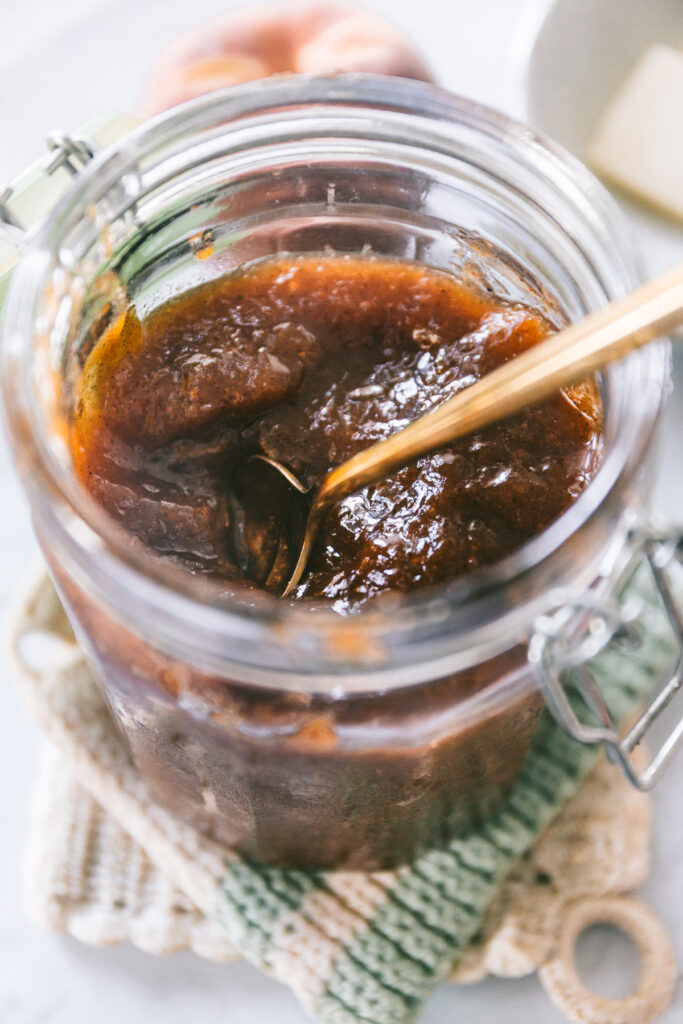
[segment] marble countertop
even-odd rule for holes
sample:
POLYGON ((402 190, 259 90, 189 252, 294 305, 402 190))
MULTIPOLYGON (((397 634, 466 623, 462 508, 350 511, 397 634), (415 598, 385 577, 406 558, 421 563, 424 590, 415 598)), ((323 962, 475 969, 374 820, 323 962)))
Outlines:
MULTIPOLYGON (((91 949, 69 939, 39 933, 25 920, 21 906, 22 853, 27 824, 27 805, 39 739, 20 707, 6 669, 0 664, 0 1020, 4 1024, 183 1024, 190 1020, 210 1024, 254 1024, 271 1020, 281 1024, 302 1024, 307 1019, 290 993, 246 964, 214 965, 187 954, 156 960, 130 947, 107 950, 91 949)), ((198 18, 231 5, 217 0, 134 0, 22 0, 21 4, 5 2, 0 5, 0 122, 4 140, 0 152, 0 183, 40 154, 44 135, 54 127, 71 128, 107 107, 134 108, 139 81, 152 48, 198 18)), ((446 86, 516 114, 522 113, 523 51, 540 8, 538 0, 516 5, 508 0, 444 1, 375 0, 370 5, 400 23, 431 58, 437 75, 446 86)), ((479 1024, 499 1024, 504 1005, 506 1024, 560 1024, 564 1018, 549 1005, 535 977, 516 982, 490 981, 462 989, 443 985, 429 1001, 421 1024, 463 1020, 479 1024)), ((655 842, 653 872, 642 894, 671 929, 679 961, 683 964, 683 833, 678 786, 683 784, 682 755, 655 793, 655 842)), ((36 553, 25 501, 14 476, 5 442, 0 438, 0 523, 0 613, 4 612, 15 586, 36 553)), ((672 441, 683 430, 683 402, 678 401, 668 412, 667 435, 657 493, 659 507, 680 515, 680 461, 672 441)), ((609 976, 609 943, 594 939, 583 955, 596 972, 609 976)), ((647 264, 656 269, 661 258, 655 231, 642 240, 647 264)), ((661 1022, 671 1024, 683 1018, 683 991, 661 1022)), ((675 373, 683 384, 683 368, 679 364, 675 373)))

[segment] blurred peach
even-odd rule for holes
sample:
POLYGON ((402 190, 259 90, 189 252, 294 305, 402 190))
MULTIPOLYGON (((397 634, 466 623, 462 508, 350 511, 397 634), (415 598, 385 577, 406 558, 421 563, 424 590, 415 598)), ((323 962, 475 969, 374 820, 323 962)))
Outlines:
POLYGON ((177 39, 155 61, 144 85, 141 101, 143 112, 150 115, 213 90, 283 72, 325 74, 343 71, 360 71, 433 81, 429 69, 403 33, 382 17, 351 5, 321 2, 286 5, 278 4, 241 8, 198 26, 177 39))

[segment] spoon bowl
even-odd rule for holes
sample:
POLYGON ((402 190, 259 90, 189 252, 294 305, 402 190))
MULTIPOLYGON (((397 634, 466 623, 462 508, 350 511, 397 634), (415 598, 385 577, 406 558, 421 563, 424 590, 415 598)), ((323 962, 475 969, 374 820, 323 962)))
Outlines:
POLYGON ((234 563, 247 577, 267 590, 280 593, 290 577, 292 567, 302 546, 313 495, 286 466, 260 453, 252 453, 237 463, 232 473, 229 494, 229 544, 234 563))

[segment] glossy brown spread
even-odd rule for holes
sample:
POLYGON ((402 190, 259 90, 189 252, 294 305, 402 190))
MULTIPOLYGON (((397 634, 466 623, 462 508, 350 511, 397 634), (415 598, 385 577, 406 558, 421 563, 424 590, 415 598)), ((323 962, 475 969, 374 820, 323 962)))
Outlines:
MULTIPOLYGON (((287 495, 273 474, 250 471, 245 483, 245 457, 260 451, 286 464, 307 486, 359 450, 396 432, 427 410, 545 337, 551 329, 539 314, 465 286, 450 275, 412 263, 358 257, 308 256, 271 258, 180 295, 140 319, 134 307, 99 339, 86 361, 72 431, 73 456, 81 481, 112 515, 163 556, 181 562, 193 572, 252 585, 265 579, 274 560, 287 495), (248 559, 235 544, 235 517, 241 518, 248 559)), ((504 422, 451 445, 342 501, 329 515, 297 597, 327 599, 340 611, 385 591, 403 592, 456 578, 497 561, 546 528, 582 491, 596 468, 600 450, 601 409, 596 388, 588 382, 504 422)), ((269 580, 276 592, 282 580, 269 580)))

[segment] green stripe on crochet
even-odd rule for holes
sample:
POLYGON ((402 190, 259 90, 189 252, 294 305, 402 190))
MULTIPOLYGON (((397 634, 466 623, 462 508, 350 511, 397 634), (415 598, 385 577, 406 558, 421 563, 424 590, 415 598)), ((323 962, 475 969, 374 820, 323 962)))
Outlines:
POLYGON ((237 860, 230 864, 220 881, 216 912, 217 918, 227 927, 231 937, 245 957, 255 962, 264 969, 269 970, 274 929, 283 916, 299 909, 306 895, 319 886, 321 877, 318 873, 269 868, 259 863, 245 860, 237 860))

